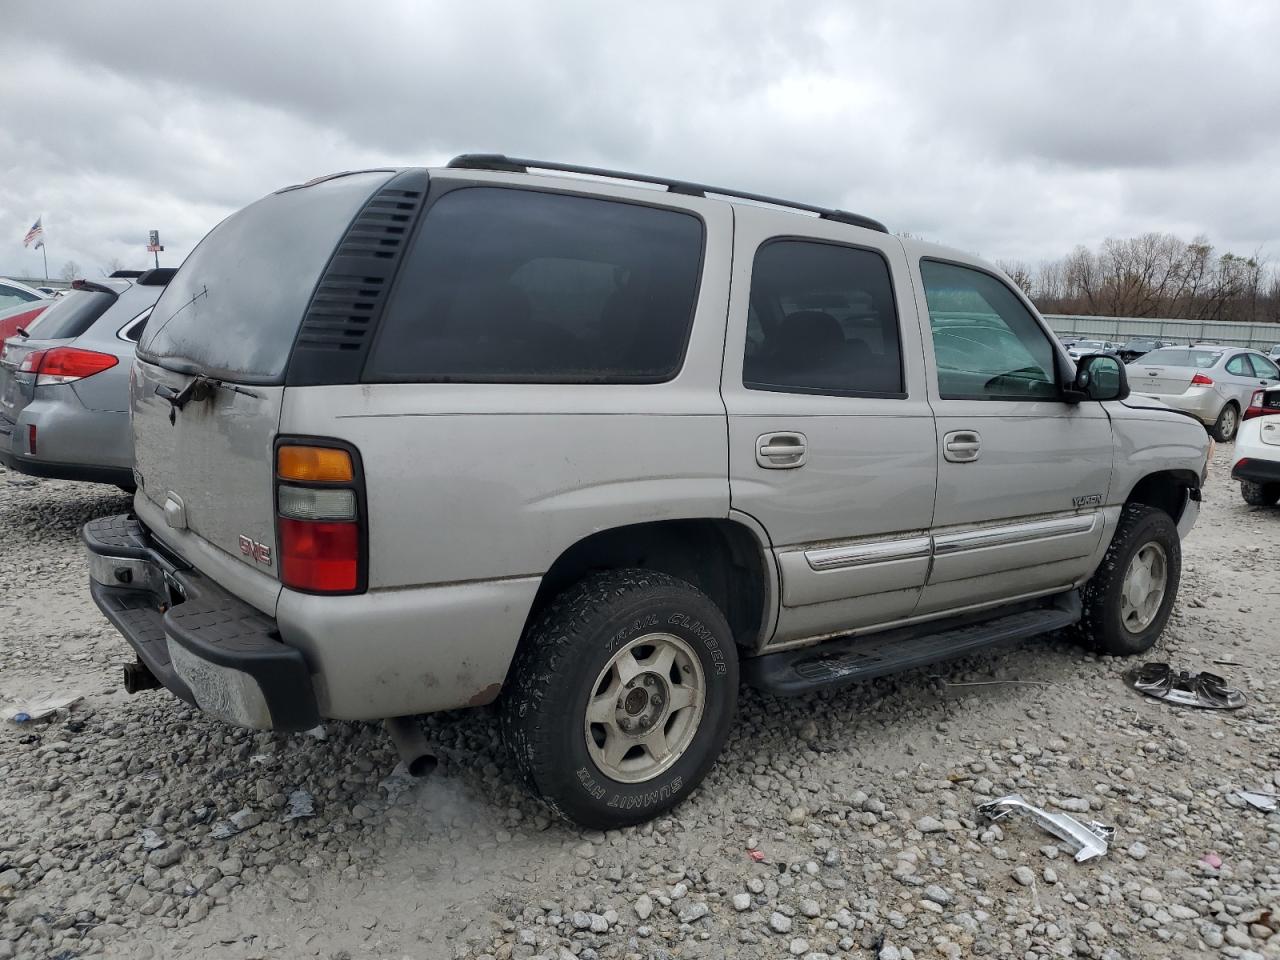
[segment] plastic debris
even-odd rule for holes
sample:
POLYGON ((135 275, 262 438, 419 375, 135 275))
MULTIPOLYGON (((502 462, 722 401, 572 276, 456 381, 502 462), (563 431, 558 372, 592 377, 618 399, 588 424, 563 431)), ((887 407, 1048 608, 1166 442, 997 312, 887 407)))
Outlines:
POLYGON ((83 699, 82 694, 73 693, 60 695, 48 694, 40 695, 21 701, 14 702, 0 709, 0 717, 18 724, 46 718, 61 711, 69 710, 71 706, 83 699))
POLYGON ((1147 663, 1126 673, 1125 682, 1137 692, 1178 705, 1208 709, 1239 709, 1245 705, 1245 698, 1240 690, 1228 687, 1223 677, 1203 671, 1194 675, 1185 670, 1175 671, 1168 663, 1147 663))
POLYGON ((1257 791, 1238 790, 1235 794, 1249 805, 1265 812, 1273 812, 1280 808, 1280 802, 1278 802, 1277 795, 1272 793, 1257 791))
POLYGON ((304 735, 311 737, 321 742, 327 742, 327 733, 325 725, 321 724, 304 731, 304 735))
POLYGON ((227 819, 219 821, 212 827, 210 836, 216 839, 227 839, 260 822, 260 817, 251 808, 245 807, 233 814, 227 819))
POLYGON ((749 857, 755 862, 759 863, 765 861, 766 857, 765 853, 757 849, 748 850, 749 857))
POLYGON ((315 816, 313 796, 304 789, 300 788, 290 793, 288 800, 288 810, 283 819, 284 823, 296 820, 315 816))
POLYGON ((391 804, 395 803, 399 797, 419 784, 419 780, 411 775, 403 762, 399 762, 390 774, 379 783, 379 787, 387 792, 387 802, 391 804))
POLYGON ((152 828, 148 827, 142 829, 140 833, 141 841, 144 850, 151 851, 164 846, 166 841, 152 828))
POLYGON ((1216 870, 1216 869, 1220 869, 1223 864, 1221 857, 1215 853, 1211 852, 1201 858, 1201 862, 1216 870))
POLYGON ((1024 813, 1043 829, 1061 839, 1075 853, 1076 862, 1083 862, 1104 855, 1115 835, 1115 828, 1093 821, 1081 821, 1066 814, 1050 813, 1029 803, 1018 794, 1006 796, 980 805, 977 810, 993 820, 998 820, 1015 811, 1024 813))

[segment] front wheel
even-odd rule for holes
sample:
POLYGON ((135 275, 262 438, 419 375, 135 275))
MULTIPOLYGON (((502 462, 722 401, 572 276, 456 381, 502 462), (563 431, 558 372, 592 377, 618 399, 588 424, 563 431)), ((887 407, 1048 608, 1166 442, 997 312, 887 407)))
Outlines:
POLYGON ((1137 504, 1125 506, 1110 545, 1099 568, 1082 590, 1084 613, 1081 628, 1087 642, 1100 652, 1113 655, 1135 655, 1149 650, 1165 628, 1179 586, 1181 561, 1180 540, 1173 519, 1164 511, 1137 504))
POLYGON ((1250 481, 1241 481, 1241 495, 1246 503, 1255 506, 1273 506, 1280 502, 1280 482, 1262 483, 1250 481))
POLYGON ((583 826, 608 829, 646 821, 685 798, 707 774, 723 747, 736 709, 738 678, 736 647, 720 609, 691 584, 665 574, 642 570, 617 570, 593 575, 557 597, 531 628, 516 659, 502 711, 503 730, 510 754, 528 782, 556 811, 583 826))
POLYGON ((1233 402, 1227 402, 1210 431, 1215 441, 1222 443, 1232 442, 1238 429, 1239 421, 1239 411, 1233 402))

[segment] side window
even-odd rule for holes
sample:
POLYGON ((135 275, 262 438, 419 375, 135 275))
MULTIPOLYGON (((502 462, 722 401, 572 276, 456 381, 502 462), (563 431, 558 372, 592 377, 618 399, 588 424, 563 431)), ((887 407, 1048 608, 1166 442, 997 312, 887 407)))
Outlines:
POLYGON ((36 300, 38 298, 22 290, 4 285, 0 285, 0 309, 11 307, 36 300))
POLYGON ((1267 379, 1280 379, 1280 370, 1270 360, 1259 355, 1250 355, 1255 374, 1260 378, 1267 379))
POLYGON ((817 241, 779 240, 766 242, 757 251, 753 264, 742 382, 749 389, 820 394, 902 396, 904 391, 898 319, 887 261, 878 252, 817 241))
POLYGON ((1233 357, 1226 365, 1226 372, 1236 376, 1249 377, 1253 376, 1253 370, 1247 354, 1240 354, 1233 357))
POLYGON ((408 253, 364 372, 365 381, 614 383, 670 380, 680 369, 691 328, 698 289, 703 242, 703 223, 690 213, 630 203, 510 188, 468 187, 445 194, 430 209, 408 253))
POLYGON ((947 399, 1010 400, 1057 399, 1054 348, 1033 315, 1003 282, 979 270, 927 259, 920 264, 930 318, 940 397, 947 399))

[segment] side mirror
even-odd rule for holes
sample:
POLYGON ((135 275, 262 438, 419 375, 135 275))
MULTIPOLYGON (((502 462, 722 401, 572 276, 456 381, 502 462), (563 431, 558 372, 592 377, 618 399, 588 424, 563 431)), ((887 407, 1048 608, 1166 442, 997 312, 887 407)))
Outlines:
POLYGON ((1079 359, 1074 377, 1065 393, 1068 401, 1077 402, 1084 400, 1104 401, 1125 399, 1130 393, 1126 368, 1117 356, 1105 354, 1091 354, 1079 359))

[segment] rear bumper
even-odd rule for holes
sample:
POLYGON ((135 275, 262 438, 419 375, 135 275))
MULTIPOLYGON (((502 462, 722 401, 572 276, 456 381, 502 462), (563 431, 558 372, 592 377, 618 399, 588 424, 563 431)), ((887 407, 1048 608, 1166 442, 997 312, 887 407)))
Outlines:
POLYGON ((1147 393, 1142 391, 1140 381, 1136 381, 1131 384, 1134 394, 1158 400, 1172 408, 1192 415, 1207 425, 1213 426, 1227 401, 1211 387, 1195 387, 1181 394, 1169 394, 1147 393))
POLYGON ((1273 460, 1246 458, 1237 462, 1231 472, 1232 479, 1239 481, 1246 481, 1258 483, 1280 483, 1280 460, 1273 460))
POLYGON ((313 728, 320 720, 310 669, 301 651, 281 643, 275 622, 192 569, 174 561, 157 549, 143 526, 128 516, 113 516, 92 521, 81 530, 90 570, 90 592, 96 604, 135 650, 139 659, 170 692, 218 718, 248 728, 293 731, 313 728))
POLYGON ((45 461, 17 454, 0 447, 0 464, 17 472, 41 478, 112 484, 129 489, 134 487, 133 470, 127 469, 45 461))

